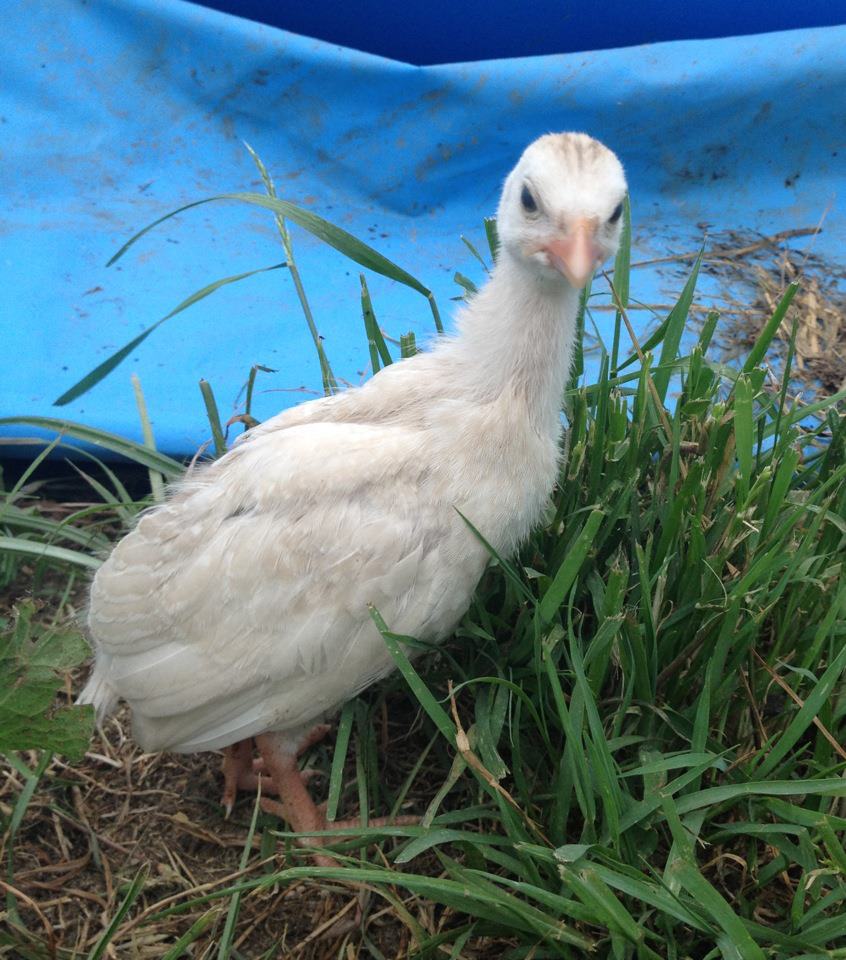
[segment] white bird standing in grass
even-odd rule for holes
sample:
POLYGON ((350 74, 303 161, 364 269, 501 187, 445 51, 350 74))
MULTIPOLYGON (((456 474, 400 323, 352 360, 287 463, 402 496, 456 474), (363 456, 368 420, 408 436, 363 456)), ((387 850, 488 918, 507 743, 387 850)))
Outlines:
POLYGON ((529 146, 505 182, 497 215, 500 248, 490 280, 458 314, 456 336, 440 340, 432 350, 386 368, 362 387, 287 410, 252 430, 224 456, 181 483, 120 542, 96 575, 91 591, 89 622, 97 663, 79 702, 94 703, 102 716, 121 698, 132 707, 134 736, 146 751, 193 752, 226 748, 224 803, 230 809, 238 788, 254 788, 260 775, 263 793, 277 793, 280 802, 262 801, 299 832, 325 829, 326 819, 310 798, 297 764, 298 754, 326 730, 315 724, 390 670, 393 664, 367 606, 375 605, 392 631, 430 641, 444 640, 459 624, 489 558, 486 550, 461 517, 467 517, 497 551, 508 557, 539 521, 560 465, 560 406, 573 355, 579 292, 597 265, 616 252, 626 180, 613 152, 585 134, 548 134, 529 146), (252 764, 253 737, 263 759, 252 764))

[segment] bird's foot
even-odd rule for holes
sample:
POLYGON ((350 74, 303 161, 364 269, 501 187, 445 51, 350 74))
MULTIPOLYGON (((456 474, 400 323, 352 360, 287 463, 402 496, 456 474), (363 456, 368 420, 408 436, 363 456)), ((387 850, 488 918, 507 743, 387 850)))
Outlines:
MULTIPOLYGON (((221 801, 227 819, 230 815, 236 800, 238 791, 256 792, 260 789, 263 796, 276 795, 278 791, 272 777, 265 774, 265 762, 263 758, 253 758, 253 738, 248 738, 225 748, 223 763, 224 788, 221 801)), ((327 724, 316 724, 297 745, 295 753, 297 757, 324 738, 332 728, 327 724)), ((308 783, 312 777, 322 774, 317 770, 308 768, 299 772, 303 782, 308 783)))
POLYGON ((229 817, 236 801, 237 793, 245 777, 252 773, 252 757, 253 743, 252 738, 240 741, 225 748, 222 769, 224 780, 224 787, 221 801, 225 812, 225 818, 229 817))
MULTIPOLYGON (((335 829, 364 828, 359 820, 326 821, 325 807, 318 807, 310 796, 296 761, 296 756, 290 753, 274 734, 264 734, 256 738, 264 763, 264 770, 273 780, 279 800, 261 798, 262 809, 285 820, 296 833, 316 833, 335 829)), ((406 816, 373 819, 369 821, 368 826, 411 825, 419 823, 419 818, 406 816)), ((337 841, 338 837, 331 833, 324 836, 301 837, 299 841, 302 846, 313 847, 337 841)), ((338 866, 337 861, 325 854, 313 853, 314 862, 320 866, 338 866)))

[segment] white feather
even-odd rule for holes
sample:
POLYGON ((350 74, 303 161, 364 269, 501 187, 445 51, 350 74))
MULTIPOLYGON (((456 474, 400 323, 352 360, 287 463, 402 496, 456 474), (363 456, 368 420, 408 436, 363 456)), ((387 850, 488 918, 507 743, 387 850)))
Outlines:
MULTIPOLYGON (((97 573, 91 591, 89 627, 97 653, 94 672, 80 699, 108 712, 119 697, 132 705, 135 735, 145 750, 195 751, 216 748, 265 731, 288 731, 308 726, 391 669, 392 662, 367 606, 375 605, 393 631, 436 642, 455 630, 487 562, 487 553, 458 513, 465 515, 498 551, 508 556, 538 521, 556 477, 560 458, 560 403, 571 361, 578 293, 545 263, 537 265, 536 242, 561 229, 564 214, 608 216, 626 186, 614 154, 587 138, 565 135, 536 142, 506 182, 499 214, 501 251, 491 279, 458 317, 458 334, 425 353, 387 368, 363 387, 287 411, 254 429, 225 456, 172 490, 166 503, 145 515, 97 573), (528 172, 546 200, 549 224, 527 223, 518 203, 522 179, 528 172)), ((620 230, 596 230, 604 254, 611 253, 620 230)))

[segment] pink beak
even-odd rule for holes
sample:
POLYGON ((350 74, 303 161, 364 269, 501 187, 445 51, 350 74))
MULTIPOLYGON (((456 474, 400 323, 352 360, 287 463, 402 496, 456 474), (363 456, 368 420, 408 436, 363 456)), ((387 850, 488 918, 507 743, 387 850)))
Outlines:
POLYGON ((549 256, 550 264, 560 271, 576 289, 582 289, 601 259, 601 252, 595 240, 596 226, 586 219, 578 219, 564 238, 552 240, 542 248, 549 256))

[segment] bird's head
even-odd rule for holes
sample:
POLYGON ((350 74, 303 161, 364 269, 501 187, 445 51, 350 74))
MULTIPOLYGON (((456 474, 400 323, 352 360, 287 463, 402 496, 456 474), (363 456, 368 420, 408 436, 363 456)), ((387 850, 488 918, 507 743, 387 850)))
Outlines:
POLYGON ((627 189, 623 168, 615 154, 597 140, 579 132, 544 135, 527 148, 505 182, 498 211, 497 221, 500 243, 507 254, 549 280, 568 283, 578 290, 584 287, 595 268, 616 252, 621 234, 623 203, 627 189))

